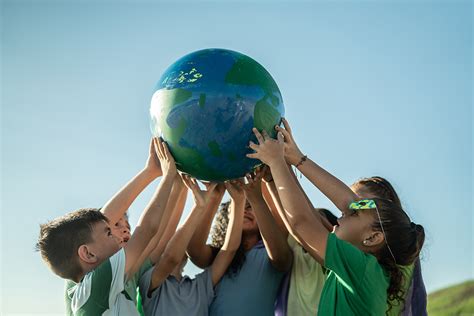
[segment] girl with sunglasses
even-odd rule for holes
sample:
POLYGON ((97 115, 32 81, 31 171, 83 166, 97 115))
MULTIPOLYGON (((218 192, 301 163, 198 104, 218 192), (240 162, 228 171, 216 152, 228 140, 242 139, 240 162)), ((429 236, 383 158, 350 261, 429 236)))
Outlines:
MULTIPOLYGON (((423 279, 421 268, 420 258, 418 257, 414 263, 407 265, 398 265, 399 269, 402 274, 402 286, 403 300, 394 300, 388 313, 389 316, 407 316, 414 315, 427 316, 427 295, 425 285, 423 279)), ((351 189, 359 196, 367 198, 371 198, 376 197, 391 200, 401 208, 401 202, 397 193, 391 183, 385 178, 378 176, 367 177, 360 179, 351 185, 351 189)))
POLYGON ((314 258, 330 271, 322 292, 317 315, 384 315, 391 307, 392 302, 402 299, 402 285, 403 277, 397 265, 408 265, 414 262, 418 256, 424 241, 424 228, 412 222, 400 206, 390 200, 377 198, 366 199, 357 195, 341 181, 330 174, 301 153, 294 140, 287 122, 283 120, 285 128, 276 127, 278 134, 277 139, 271 139, 265 132, 261 134, 254 128, 258 144, 251 142, 250 146, 255 152, 246 156, 258 159, 269 166, 283 207, 281 216, 284 216, 292 228, 290 232, 314 258), (338 225, 330 233, 322 223, 320 217, 314 216, 308 203, 286 164, 293 165, 339 208, 343 215, 338 221, 338 225))

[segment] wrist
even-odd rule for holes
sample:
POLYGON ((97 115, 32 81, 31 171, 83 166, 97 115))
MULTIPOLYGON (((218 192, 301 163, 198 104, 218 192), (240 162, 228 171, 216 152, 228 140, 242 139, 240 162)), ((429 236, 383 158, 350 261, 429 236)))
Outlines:
POLYGON ((264 201, 263 197, 261 192, 257 193, 255 193, 247 194, 247 198, 250 203, 253 204, 257 204, 263 201, 264 201))
POLYGON ((268 165, 270 168, 271 169, 273 167, 278 166, 283 164, 286 165, 286 162, 283 156, 281 158, 279 157, 274 158, 272 161, 269 161, 268 165))
POLYGON ((295 165, 296 168, 298 168, 306 162, 308 158, 307 155, 303 155, 295 165))
POLYGON ((154 179, 163 175, 163 173, 161 169, 154 170, 147 167, 143 168, 145 169, 142 169, 141 173, 149 177, 154 179))
POLYGON ((241 207, 245 206, 245 195, 244 197, 240 197, 236 199, 235 198, 231 196, 231 203, 235 205, 236 206, 240 206, 238 207, 243 206, 241 207))
POLYGON ((291 165, 295 165, 299 163, 301 159, 304 155, 301 151, 298 151, 292 154, 287 156, 287 160, 291 165))
POLYGON ((175 177, 176 179, 177 173, 178 172, 167 171, 165 172, 164 172, 162 176, 163 176, 164 179, 172 180, 174 181, 175 177))

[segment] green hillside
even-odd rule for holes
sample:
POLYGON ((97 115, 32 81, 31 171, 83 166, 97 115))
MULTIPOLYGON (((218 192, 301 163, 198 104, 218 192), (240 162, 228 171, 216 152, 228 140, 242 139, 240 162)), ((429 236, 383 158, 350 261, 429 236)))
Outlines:
POLYGON ((428 295, 428 315, 433 316, 470 315, 474 315, 474 279, 463 283, 439 290, 428 295))

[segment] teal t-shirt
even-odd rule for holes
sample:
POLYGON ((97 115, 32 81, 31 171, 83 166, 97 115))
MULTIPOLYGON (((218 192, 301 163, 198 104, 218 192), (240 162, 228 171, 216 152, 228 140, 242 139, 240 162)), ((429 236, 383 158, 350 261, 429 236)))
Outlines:
POLYGON ((365 253, 351 244, 338 238, 333 232, 328 235, 324 265, 330 271, 322 292, 318 312, 319 316, 332 315, 385 315, 387 308, 387 291, 389 284, 389 277, 373 255, 365 253))

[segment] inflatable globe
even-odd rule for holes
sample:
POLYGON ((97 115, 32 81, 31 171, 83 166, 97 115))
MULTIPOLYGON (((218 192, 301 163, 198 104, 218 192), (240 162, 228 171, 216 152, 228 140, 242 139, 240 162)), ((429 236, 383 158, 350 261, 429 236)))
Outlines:
POLYGON ((167 69, 159 80, 152 97, 150 109, 151 121, 151 129, 154 136, 161 136, 167 143, 179 170, 201 180, 220 181, 242 177, 262 162, 245 157, 247 153, 254 152, 247 147, 250 140, 256 141, 251 128, 256 127, 259 131, 266 130, 271 137, 275 137, 274 126, 280 123, 281 118, 284 114, 284 107, 282 97, 277 85, 269 73, 261 65, 251 58, 238 52, 222 49, 206 49, 191 53, 178 60, 167 69))

